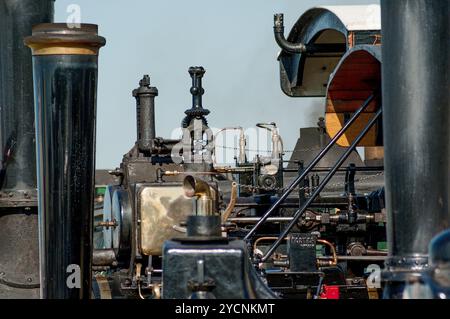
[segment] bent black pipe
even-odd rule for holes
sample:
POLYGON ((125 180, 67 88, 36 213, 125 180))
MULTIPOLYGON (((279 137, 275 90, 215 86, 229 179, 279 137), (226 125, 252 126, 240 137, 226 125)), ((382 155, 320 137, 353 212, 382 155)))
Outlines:
POLYGON ((86 299, 90 297, 91 291, 92 240, 95 156, 96 93, 97 87, 98 51, 105 43, 105 39, 97 35, 97 26, 85 24, 72 29, 65 24, 43 24, 33 27, 33 36, 25 38, 25 43, 32 49, 33 55, 36 125, 36 133, 39 194, 40 257, 41 263, 41 297, 53 299, 86 299))
POLYGON ((284 51, 295 54, 304 53, 344 53, 346 50, 346 45, 337 43, 315 44, 294 43, 290 42, 285 38, 284 33, 284 14, 274 14, 274 33, 275 39, 280 48, 284 51))
POLYGON ((433 237, 450 226, 450 89, 450 38, 450 2, 446 0, 399 0, 393 1, 381 0, 382 13, 383 57, 382 77, 384 112, 384 132, 386 180, 386 198, 389 259, 387 263, 385 298, 403 298, 403 292, 411 277, 420 277, 428 266, 428 246, 433 237))
POLYGON ((292 43, 287 40, 284 35, 284 15, 282 14, 275 14, 274 17, 274 31, 275 39, 280 48, 287 52, 292 53, 303 53, 307 51, 306 45, 302 43, 292 43))

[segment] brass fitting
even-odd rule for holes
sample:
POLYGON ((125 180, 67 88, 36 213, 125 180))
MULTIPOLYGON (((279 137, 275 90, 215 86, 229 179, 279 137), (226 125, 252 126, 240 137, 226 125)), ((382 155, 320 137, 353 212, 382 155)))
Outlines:
POLYGON ((208 183, 201 179, 191 176, 186 176, 184 180, 183 185, 184 191, 186 196, 190 198, 195 198, 195 207, 194 211, 195 215, 202 216, 211 216, 216 214, 215 207, 215 199, 213 195, 215 192, 208 183))

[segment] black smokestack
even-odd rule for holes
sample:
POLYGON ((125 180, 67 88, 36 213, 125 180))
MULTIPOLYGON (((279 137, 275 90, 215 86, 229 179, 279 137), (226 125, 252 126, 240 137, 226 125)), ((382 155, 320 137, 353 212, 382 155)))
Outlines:
POLYGON ((419 276, 428 266, 428 246, 433 236, 450 227, 450 180, 450 64, 450 37, 450 2, 446 0, 382 0, 383 66, 383 92, 384 124, 386 155, 385 161, 386 171, 386 199, 388 218, 388 238, 390 259, 387 263, 387 281, 386 297, 402 299, 405 286, 413 275, 419 276))
POLYGON ((105 43, 105 39, 97 35, 97 25, 82 24, 79 28, 70 28, 65 24, 41 24, 33 28, 33 35, 25 40, 26 44, 32 48, 33 54, 38 169, 41 258, 41 290, 43 298, 90 298, 91 281, 93 196, 94 192, 96 102, 98 59, 98 51, 105 43))
POLYGON ((39 1, 33 0, 1 0, 0 5, 0 84, 0 95, 2 162, 1 182, 0 186, 3 191, 10 191, 27 190, 32 191, 36 189, 36 171, 35 158, 33 96, 32 63, 30 50, 23 43, 24 37, 31 35, 31 29, 33 25, 45 22, 52 22, 54 0, 39 1))
POLYGON ((133 95, 136 99, 137 136, 138 148, 143 152, 151 152, 153 148, 156 136, 155 121, 155 98, 158 94, 157 87, 150 87, 150 79, 149 75, 145 75, 139 84, 139 88, 133 90, 133 95))
POLYGON ((54 0, 0 0, 0 186, 0 269, 3 274, 0 280, 0 298, 39 298, 39 270, 36 174, 36 164, 32 65, 31 52, 23 43, 23 38, 32 34, 32 25, 53 22, 54 0))

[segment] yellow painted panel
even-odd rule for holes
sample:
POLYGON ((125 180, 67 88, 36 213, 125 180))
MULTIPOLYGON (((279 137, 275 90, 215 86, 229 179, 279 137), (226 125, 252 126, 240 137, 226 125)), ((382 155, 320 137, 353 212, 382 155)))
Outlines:
MULTIPOLYGON (((352 125, 342 137, 338 140, 337 144, 344 147, 347 147, 351 145, 358 135, 366 126, 374 116, 374 113, 362 113, 359 117, 352 125)), ((325 119, 327 132, 332 139, 345 125, 345 113, 326 113, 325 119)), ((362 140, 358 146, 363 147, 370 147, 379 146, 376 144, 377 140, 377 125, 375 125, 367 134, 362 140)))

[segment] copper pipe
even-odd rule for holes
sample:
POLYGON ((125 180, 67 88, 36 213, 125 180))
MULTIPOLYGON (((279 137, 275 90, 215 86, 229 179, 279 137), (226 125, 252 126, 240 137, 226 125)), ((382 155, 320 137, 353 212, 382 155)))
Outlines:
POLYGON ((333 244, 328 241, 322 239, 318 239, 317 242, 317 243, 328 246, 330 248, 333 258, 333 260, 331 261, 319 261, 318 259, 318 265, 319 267, 328 266, 336 266, 338 262, 338 258, 337 255, 336 250, 333 244))
MULTIPOLYGON (((331 251, 333 260, 329 261, 319 260, 318 258, 317 262, 319 267, 330 266, 336 266, 338 262, 338 258, 336 250, 333 244, 326 240, 320 239, 318 239, 317 242, 318 244, 325 245, 329 247, 331 251)), ((256 250, 259 243, 260 242, 266 240, 273 240, 273 241, 278 239, 278 237, 261 237, 256 240, 253 246, 253 248, 254 252, 256 250)), ((285 241, 288 238, 284 238, 285 241)))
POLYGON ((256 250, 259 243, 259 242, 267 240, 271 240, 273 241, 278 239, 278 237, 262 237, 258 238, 254 243, 253 248, 254 252, 256 250))
POLYGON ((146 299, 143 295, 141 289, 141 271, 142 265, 141 263, 137 263, 136 266, 136 281, 138 289, 138 294, 140 298, 141 299, 145 300, 146 299))
POLYGON ((154 284, 152 288, 152 291, 153 299, 161 299, 161 284, 154 284))
POLYGON ((237 183, 235 182, 233 182, 231 186, 231 194, 230 201, 227 207, 222 216, 222 222, 226 222, 227 220, 230 216, 235 206, 237 199, 237 183))
POLYGON ((191 198, 195 198, 194 215, 209 216, 218 214, 218 210, 216 206, 217 191, 210 186, 207 182, 203 180, 190 175, 185 177, 183 184, 184 191, 186 196, 191 198))

